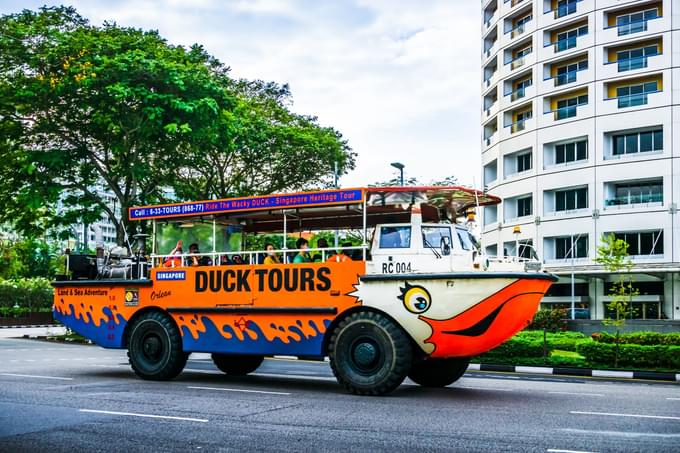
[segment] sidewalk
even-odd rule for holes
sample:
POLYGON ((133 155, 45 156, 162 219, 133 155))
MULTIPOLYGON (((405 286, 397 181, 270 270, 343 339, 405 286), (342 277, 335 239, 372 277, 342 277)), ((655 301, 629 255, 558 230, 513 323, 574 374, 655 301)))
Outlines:
POLYGON ((58 335, 66 333, 65 327, 61 326, 45 326, 41 327, 18 327, 0 328, 0 338, 21 338, 25 336, 33 337, 51 335, 58 335))

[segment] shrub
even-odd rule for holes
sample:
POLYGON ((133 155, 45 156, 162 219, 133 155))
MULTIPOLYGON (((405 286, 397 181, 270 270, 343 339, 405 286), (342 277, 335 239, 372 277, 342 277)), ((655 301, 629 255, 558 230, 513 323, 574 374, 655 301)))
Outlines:
POLYGON ((479 357, 485 362, 504 363, 510 363, 511 359, 533 357, 542 359, 543 353, 543 345, 541 341, 514 337, 504 343, 479 357))
POLYGON ((34 311, 38 311, 41 309, 48 309, 52 306, 53 300, 53 290, 48 279, 44 278, 33 278, 29 279, 23 278, 14 280, 4 280, 0 279, 0 307, 7 307, 12 308, 17 305, 21 308, 25 309, 29 308, 34 311))
MULTIPOLYGON (((680 346, 659 345, 651 346, 632 344, 620 344, 619 363, 619 367, 640 368, 653 368, 680 369, 680 346)), ((594 365, 613 366, 615 358, 615 344, 594 341, 580 343, 577 348, 577 352, 582 355, 589 364, 594 365)))
MULTIPOLYGON (((657 345, 669 345, 680 346, 680 333, 668 333, 646 332, 633 332, 635 333, 620 334, 620 344, 631 344, 652 346, 657 345)), ((604 333, 595 333, 590 337, 597 342, 611 344, 615 343, 616 339, 615 335, 610 334, 602 332, 604 333)))

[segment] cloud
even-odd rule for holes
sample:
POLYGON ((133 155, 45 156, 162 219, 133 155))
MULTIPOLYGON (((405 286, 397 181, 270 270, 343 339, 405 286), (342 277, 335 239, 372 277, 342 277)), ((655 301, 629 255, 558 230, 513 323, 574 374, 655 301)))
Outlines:
MULTIPOLYGON (((357 170, 340 180, 343 185, 361 185, 390 178, 394 173, 388 163, 398 160, 406 165, 406 174, 427 181, 453 175, 468 184, 480 173, 480 35, 479 3, 460 0, 346 0, 342 1, 288 0, 200 0, 188 2, 177 0, 152 1, 148 0, 73 1, 80 13, 96 24, 110 19, 124 25, 157 30, 172 43, 187 45, 197 42, 232 68, 234 76, 270 80, 291 84, 296 112, 318 115, 320 123, 339 129, 359 155, 357 170)), ((24 1, 22 7, 38 7, 41 2, 24 1)), ((20 10, 4 5, 0 10, 4 13, 20 10)))

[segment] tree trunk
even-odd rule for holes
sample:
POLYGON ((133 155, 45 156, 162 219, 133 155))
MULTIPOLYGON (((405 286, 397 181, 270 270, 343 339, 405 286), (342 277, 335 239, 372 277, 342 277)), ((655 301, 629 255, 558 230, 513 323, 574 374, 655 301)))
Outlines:
POLYGON ((543 363, 546 364, 547 362, 547 336, 547 328, 543 327, 543 363))
POLYGON ((615 346, 615 353, 614 368, 618 368, 619 354, 620 350, 619 346, 620 338, 620 332, 618 328, 617 329, 616 333, 615 346))

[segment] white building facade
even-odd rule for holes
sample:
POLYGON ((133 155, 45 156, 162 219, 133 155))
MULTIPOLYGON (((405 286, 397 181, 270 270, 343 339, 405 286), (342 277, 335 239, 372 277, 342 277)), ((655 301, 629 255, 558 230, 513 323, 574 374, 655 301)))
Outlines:
MULTIPOLYGON (((628 242, 638 294, 634 299, 634 317, 641 319, 680 319, 680 218, 677 211, 680 195, 680 0, 635 1, 615 0, 482 0, 482 178, 488 191, 504 199, 500 206, 484 208, 482 219, 482 242, 487 254, 516 255, 516 239, 535 248, 548 270, 561 276, 543 302, 550 307, 571 308, 572 299, 581 316, 593 319, 606 318, 609 289, 614 278, 593 262, 603 234, 612 233, 628 242), (517 225, 522 232, 512 234, 517 225)), ((530 249, 519 247, 521 255, 530 249)))

